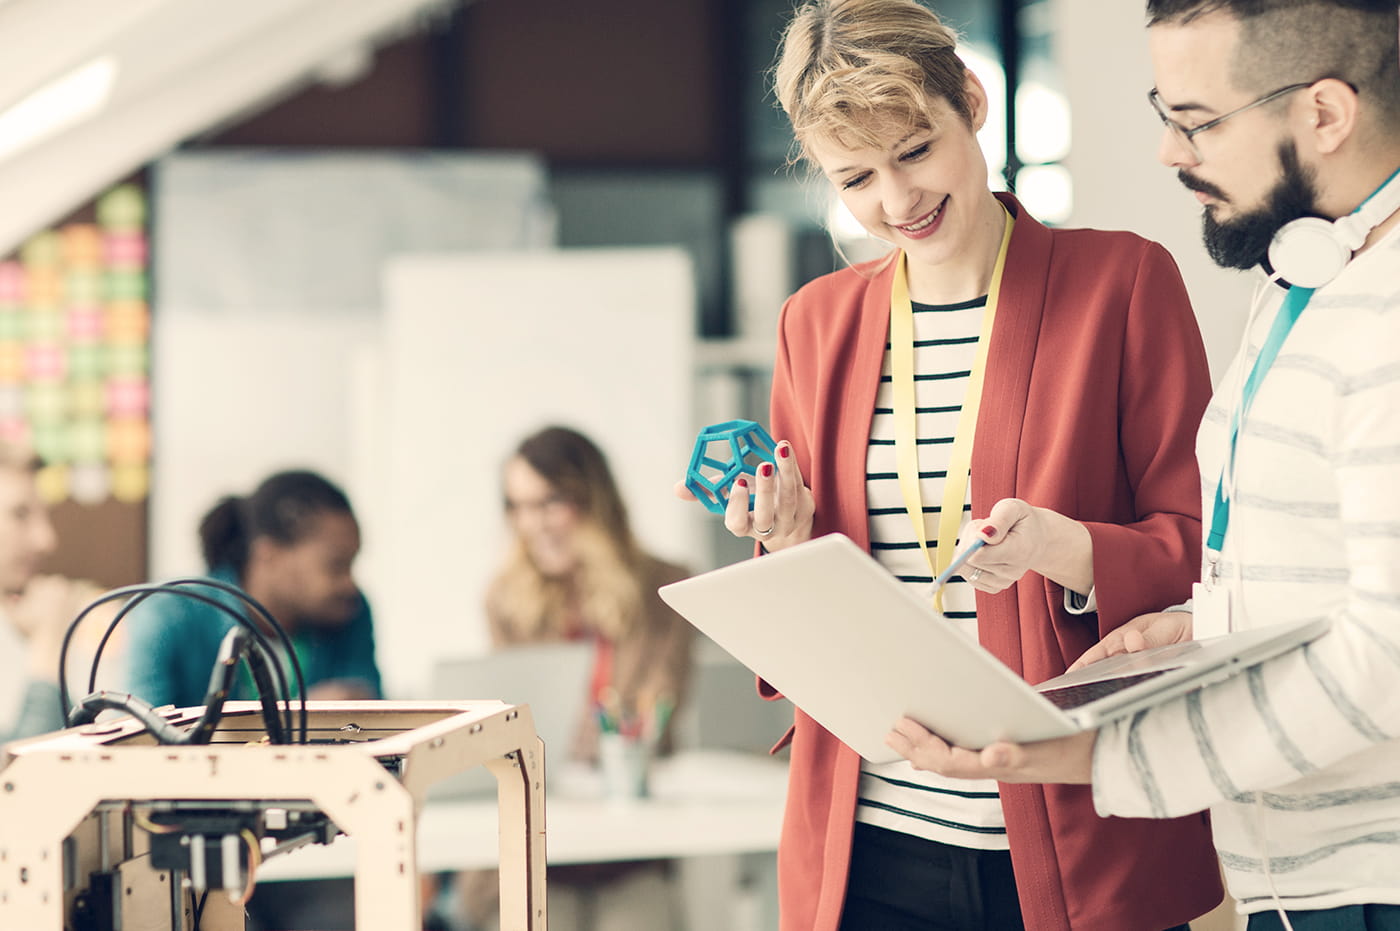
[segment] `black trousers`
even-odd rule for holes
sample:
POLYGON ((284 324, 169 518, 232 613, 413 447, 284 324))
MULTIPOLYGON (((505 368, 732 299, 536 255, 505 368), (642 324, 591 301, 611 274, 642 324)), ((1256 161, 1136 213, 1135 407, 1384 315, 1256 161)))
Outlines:
MULTIPOLYGON (((1287 911, 1288 919, 1295 931, 1400 931, 1400 906, 1371 904, 1347 906, 1331 909, 1308 911, 1287 911)), ((1284 926, 1276 911, 1251 914, 1248 923, 1248 931, 1282 931, 1284 926)))
MULTIPOLYGON (((847 890, 840 931, 1024 931, 1010 854, 1006 851, 986 851, 952 846, 856 822, 847 890)), ((1186 925, 1168 931, 1187 931, 1186 925)))

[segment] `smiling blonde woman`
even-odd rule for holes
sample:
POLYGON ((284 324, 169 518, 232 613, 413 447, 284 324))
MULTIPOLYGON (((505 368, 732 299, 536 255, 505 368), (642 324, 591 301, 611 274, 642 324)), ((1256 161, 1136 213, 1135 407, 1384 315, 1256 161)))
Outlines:
MULTIPOLYGON (((837 530, 859 543, 921 597, 931 597, 931 579, 976 537, 986 541, 937 602, 945 617, 1033 683, 1054 676, 1109 631, 1146 610, 1187 598, 1199 564, 1200 502, 1192 439, 1211 390, 1200 336, 1177 268, 1162 247, 1126 232, 1046 229, 1010 194, 993 193, 976 135, 988 118, 987 91, 956 55, 956 34, 913 0, 826 0, 801 7, 787 28, 774 74, 776 96, 793 125, 796 155, 822 174, 866 231, 892 245, 888 257, 816 279, 789 299, 781 314, 771 410, 778 460, 732 494, 725 526, 773 551, 837 530)), ((872 766, 798 710, 792 732, 789 798, 779 856, 782 931, 899 931, 925 929, 1155 931, 1180 925, 1216 906, 1223 896, 1206 822, 1198 817, 1156 823, 1099 819, 1087 789, 954 781, 900 763, 872 766)))

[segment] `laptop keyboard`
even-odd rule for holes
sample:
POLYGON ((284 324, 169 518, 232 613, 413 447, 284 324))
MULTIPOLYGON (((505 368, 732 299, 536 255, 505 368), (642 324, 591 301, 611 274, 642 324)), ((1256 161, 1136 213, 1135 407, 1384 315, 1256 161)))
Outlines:
POLYGON ((1162 669, 1042 691, 1040 693, 1053 704, 1062 709, 1073 709, 1143 681, 1154 678, 1169 670, 1162 669))

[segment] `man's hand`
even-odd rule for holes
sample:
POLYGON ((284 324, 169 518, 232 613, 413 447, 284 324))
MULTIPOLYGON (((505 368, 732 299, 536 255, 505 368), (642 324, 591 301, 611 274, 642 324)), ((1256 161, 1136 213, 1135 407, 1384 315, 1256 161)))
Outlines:
POLYGON ((1072 671, 1108 657, 1186 641, 1192 638, 1192 614, 1184 611, 1160 612, 1138 616, 1112 631, 1099 642, 1084 653, 1068 668, 1072 671))
MULTIPOLYGON (((89 582, 72 580, 58 575, 46 575, 33 578, 21 592, 5 595, 4 610, 13 625, 28 643, 28 666, 31 676, 45 680, 55 679, 63 638, 69 625, 84 607, 102 593, 102 589, 89 582)), ((83 629, 109 619, 118 607, 113 603, 100 620, 92 615, 84 622, 83 629)))
POLYGON ((1067 737, 1024 744, 1001 742, 993 744, 980 751, 951 746, 911 718, 901 718, 885 742, 911 762, 914 768, 938 773, 951 778, 974 779, 990 779, 1010 783, 1052 783, 1089 784, 1092 777, 1092 754, 1098 731, 1089 731, 1067 737))

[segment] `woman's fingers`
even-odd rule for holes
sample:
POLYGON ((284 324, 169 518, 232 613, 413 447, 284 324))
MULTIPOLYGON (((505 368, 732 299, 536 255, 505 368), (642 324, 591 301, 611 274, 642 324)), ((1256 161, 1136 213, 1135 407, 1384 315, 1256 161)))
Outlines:
POLYGON ((790 443, 783 441, 776 446, 774 461, 760 463, 752 474, 741 474, 730 487, 723 523, 736 536, 753 538, 770 550, 778 549, 810 539, 815 500, 805 484, 790 443))
POLYGON ((749 501, 751 493, 747 476, 741 474, 731 483, 724 519, 725 528, 736 536, 749 536, 751 527, 749 501))
POLYGON ((754 477, 754 504, 751 517, 753 536, 762 541, 776 532, 779 518, 780 490, 775 468, 771 462, 763 462, 757 467, 754 477))

